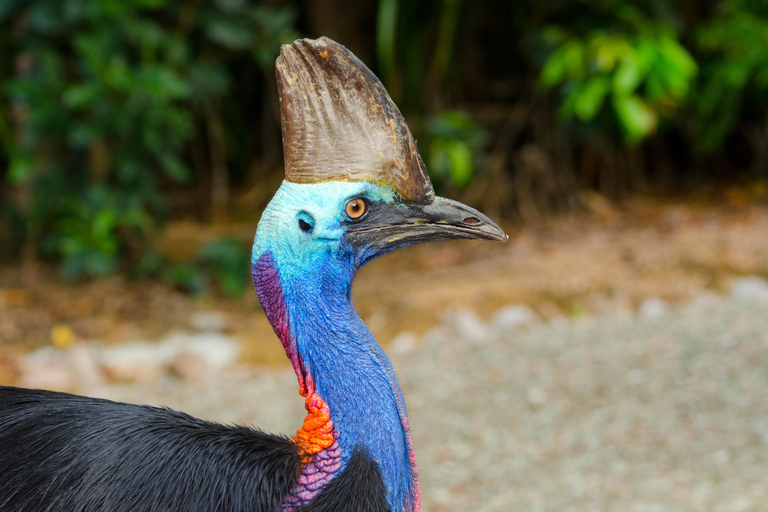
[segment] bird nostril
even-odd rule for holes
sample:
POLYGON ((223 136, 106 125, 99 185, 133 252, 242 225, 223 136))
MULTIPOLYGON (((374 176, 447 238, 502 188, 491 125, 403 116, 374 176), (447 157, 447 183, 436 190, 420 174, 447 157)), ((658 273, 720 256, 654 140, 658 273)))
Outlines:
POLYGON ((478 219, 474 217, 468 217, 462 220, 466 224, 477 224, 480 222, 479 219, 478 219))

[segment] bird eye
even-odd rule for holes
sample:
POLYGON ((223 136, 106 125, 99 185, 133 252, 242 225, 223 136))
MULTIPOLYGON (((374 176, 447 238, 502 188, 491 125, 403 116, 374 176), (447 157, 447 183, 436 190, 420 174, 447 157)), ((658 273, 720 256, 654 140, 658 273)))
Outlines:
POLYGON ((360 220, 366 213, 368 209, 368 205, 364 200, 360 198, 356 198, 351 200, 346 204, 345 209, 346 216, 353 221, 360 220))

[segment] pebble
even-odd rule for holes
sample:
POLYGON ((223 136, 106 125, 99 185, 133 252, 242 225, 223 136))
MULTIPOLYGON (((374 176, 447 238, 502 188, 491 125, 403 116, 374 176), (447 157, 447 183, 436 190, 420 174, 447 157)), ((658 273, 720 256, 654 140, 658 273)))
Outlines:
POLYGON ((102 347, 97 341, 73 343, 69 348, 44 347, 33 352, 20 359, 19 366, 21 384, 26 387, 50 389, 60 391, 76 392, 81 389, 103 385, 105 378, 114 382, 133 383, 150 383, 169 373, 184 378, 194 378, 213 373, 220 372, 236 363, 240 354, 240 344, 235 338, 216 332, 207 331, 198 333, 174 332, 156 342, 136 340, 113 346, 102 347))
POLYGON ((160 351, 167 351, 169 355, 168 362, 181 353, 193 354, 215 369, 221 369, 233 365, 239 356, 240 352, 240 344, 234 337, 214 332, 193 333, 175 332, 168 335, 156 345, 161 347, 160 351))
POLYGON ((99 352, 100 367, 111 380, 119 382, 134 382, 147 383, 155 380, 165 373, 166 368, 172 360, 175 354, 171 347, 164 343, 155 343, 144 341, 133 341, 110 347, 102 348, 99 352))
POLYGON ((392 354, 403 355, 413 352, 416 347, 418 340, 417 336, 414 333, 405 331, 399 334, 392 340, 389 346, 389 350, 392 354))
POLYGON ((738 300, 750 301, 757 300, 768 300, 768 280, 757 276, 749 276, 734 279, 731 283, 730 289, 730 293, 732 297, 738 300))
POLYGON ((488 328, 484 322, 471 310, 467 309, 459 309, 457 310, 450 310, 446 312, 444 319, 445 324, 452 329, 458 338, 471 343, 479 343, 485 341, 488 336, 488 328))
POLYGON ((221 312, 209 311, 207 312, 195 312, 190 317, 190 325, 195 329, 199 331, 207 331, 220 332, 225 330, 228 324, 228 319, 226 314, 221 312))
POLYGON ((490 322, 491 326, 498 332, 502 333, 508 331, 518 329, 522 327, 530 327, 541 322, 541 319, 535 311, 526 305, 509 305, 501 308, 494 314, 490 322))
POLYGON ((44 347, 31 352, 19 361, 19 370, 21 374, 20 383, 22 387, 67 392, 72 392, 76 390, 78 384, 72 364, 71 356, 67 351, 51 347, 44 347))
POLYGON ((662 299, 655 297, 651 297, 643 300, 638 309, 638 315, 643 318, 647 318, 652 319, 661 317, 668 313, 669 309, 669 304, 662 299))

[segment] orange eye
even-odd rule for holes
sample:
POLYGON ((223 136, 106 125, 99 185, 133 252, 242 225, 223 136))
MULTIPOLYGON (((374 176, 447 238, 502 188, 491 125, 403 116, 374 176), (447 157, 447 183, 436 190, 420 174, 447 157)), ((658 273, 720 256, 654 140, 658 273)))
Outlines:
POLYGON ((364 200, 360 198, 350 200, 345 207, 345 212, 347 216, 350 220, 358 220, 362 218, 366 213, 368 208, 367 204, 364 200))

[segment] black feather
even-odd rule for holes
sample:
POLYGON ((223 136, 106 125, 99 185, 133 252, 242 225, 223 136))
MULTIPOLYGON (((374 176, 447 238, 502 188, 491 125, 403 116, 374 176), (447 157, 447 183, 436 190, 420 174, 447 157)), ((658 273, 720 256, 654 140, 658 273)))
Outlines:
POLYGON ((76 512, 107 511, 111 512, 276 511, 300 474, 301 462, 297 446, 288 439, 245 427, 222 425, 201 420, 167 409, 126 404, 59 393, 0 387, 0 512, 76 512))

